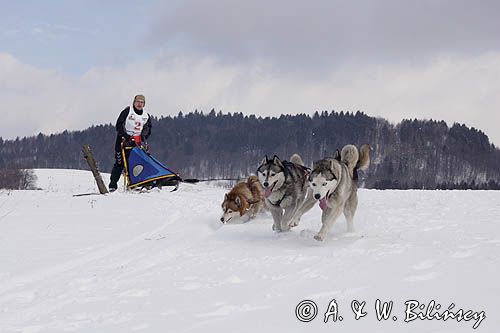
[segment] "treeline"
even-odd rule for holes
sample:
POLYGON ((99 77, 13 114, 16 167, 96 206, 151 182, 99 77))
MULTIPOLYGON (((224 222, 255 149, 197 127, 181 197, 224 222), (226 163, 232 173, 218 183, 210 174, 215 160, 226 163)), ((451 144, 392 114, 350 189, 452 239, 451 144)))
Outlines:
MULTIPOLYGON (((154 118, 152 134, 149 141, 154 156, 184 177, 204 178, 243 177, 256 171, 257 166, 265 155, 276 155, 287 160, 292 153, 299 152, 306 164, 311 165, 313 161, 332 154, 349 142, 355 144, 371 143, 372 149, 372 162, 367 174, 361 176, 364 187, 382 189, 500 189, 500 152, 481 131, 458 124, 448 127, 444 121, 424 120, 404 120, 396 126, 383 119, 371 117, 361 112, 317 112, 312 116, 303 114, 268 117, 245 116, 241 113, 225 114, 213 110, 207 114, 197 111, 185 115, 181 113, 173 117, 154 118)), ((101 170, 110 172, 113 162, 113 151, 115 136, 114 126, 109 124, 90 127, 83 131, 64 132, 59 134, 43 135, 13 140, 0 140, 0 169, 12 164, 24 168, 68 168, 87 169, 86 164, 82 157, 81 148, 82 144, 90 144, 101 170)))

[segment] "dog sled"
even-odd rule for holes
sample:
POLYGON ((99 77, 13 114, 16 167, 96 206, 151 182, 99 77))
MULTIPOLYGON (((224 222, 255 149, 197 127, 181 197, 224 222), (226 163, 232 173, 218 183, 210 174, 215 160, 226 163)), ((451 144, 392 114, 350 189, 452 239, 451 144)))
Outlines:
POLYGON ((161 188, 164 186, 174 186, 173 192, 178 189, 179 184, 182 180, 179 175, 168 168, 146 151, 143 147, 137 146, 130 147, 122 145, 122 155, 124 163, 124 187, 128 190, 149 190, 153 188, 161 188))
MULTIPOLYGON (((173 191, 177 190, 181 182, 195 184, 201 182, 224 180, 239 180, 239 178, 223 178, 201 179, 192 178, 188 179, 184 179, 152 156, 143 146, 124 146, 122 143, 121 150, 122 158, 124 162, 124 166, 123 170, 124 176, 124 188, 127 190, 136 190, 140 192, 146 192, 153 188, 174 187, 173 191)), ((93 174, 99 189, 99 194, 98 192, 74 194, 75 197, 104 194, 108 194, 108 189, 104 184, 91 150, 88 145, 84 145, 83 150, 85 160, 86 159, 93 174)))

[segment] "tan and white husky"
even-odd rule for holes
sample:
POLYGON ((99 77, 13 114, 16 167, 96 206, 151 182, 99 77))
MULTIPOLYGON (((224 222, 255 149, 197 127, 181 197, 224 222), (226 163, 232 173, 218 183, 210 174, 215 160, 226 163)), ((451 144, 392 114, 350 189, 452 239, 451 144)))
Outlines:
POLYGON ((241 182, 237 184, 231 189, 229 193, 226 193, 222 205, 223 214, 220 220, 223 223, 227 223, 233 218, 246 216, 250 219, 255 217, 261 210, 264 206, 264 191, 257 177, 255 176, 249 176, 246 182, 241 182))

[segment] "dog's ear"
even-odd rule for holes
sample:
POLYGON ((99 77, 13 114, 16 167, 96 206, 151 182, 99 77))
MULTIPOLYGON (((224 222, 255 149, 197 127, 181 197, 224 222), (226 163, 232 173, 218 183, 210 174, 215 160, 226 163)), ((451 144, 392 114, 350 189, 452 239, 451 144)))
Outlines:
POLYGON ((341 159, 341 154, 339 150, 337 149, 335 153, 333 158, 336 160, 338 160, 340 163, 341 159))
POLYGON ((274 155, 273 158, 273 163, 277 165, 282 166, 282 162, 281 161, 277 155, 274 155))
POLYGON ((333 179, 338 180, 341 175, 339 169, 339 162, 336 160, 332 159, 331 161, 330 159, 330 170, 332 174, 333 178, 333 179))
POLYGON ((332 160, 330 160, 330 168, 332 172, 335 170, 335 165, 336 161, 335 161, 336 159, 332 160))
POLYGON ((236 196, 235 201, 236 204, 240 209, 241 205, 241 200, 239 196, 236 196))
POLYGON ((268 157, 266 154, 265 157, 261 162, 261 165, 264 165, 268 163, 269 161, 268 157))

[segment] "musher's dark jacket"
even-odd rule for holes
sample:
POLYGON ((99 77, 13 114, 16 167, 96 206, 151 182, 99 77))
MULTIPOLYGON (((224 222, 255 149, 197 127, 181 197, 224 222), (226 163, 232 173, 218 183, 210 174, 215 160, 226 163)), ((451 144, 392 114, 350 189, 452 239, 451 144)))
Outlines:
MULTIPOLYGON (((125 130, 125 123, 131 107, 128 106, 121 112, 117 120, 115 127, 117 132, 117 136, 115 146, 115 152, 121 152, 121 143, 123 139, 128 140, 130 139, 130 135, 127 134, 125 130)), ((151 119, 151 115, 144 125, 141 134, 142 141, 146 141, 150 135, 152 126, 151 119)), ((143 115, 143 110, 138 110, 134 108, 134 112, 139 115, 143 115)))

